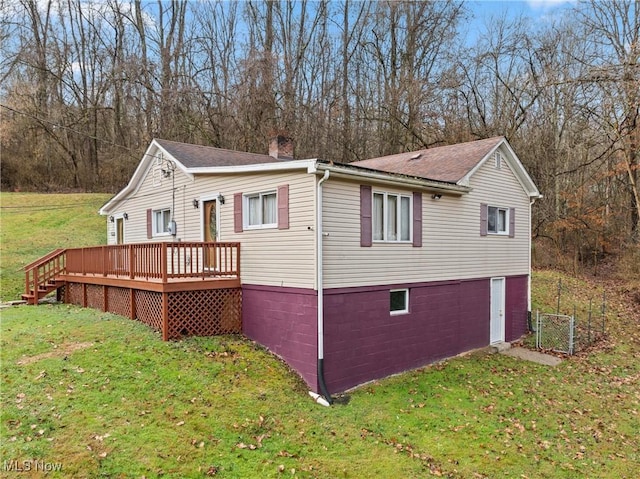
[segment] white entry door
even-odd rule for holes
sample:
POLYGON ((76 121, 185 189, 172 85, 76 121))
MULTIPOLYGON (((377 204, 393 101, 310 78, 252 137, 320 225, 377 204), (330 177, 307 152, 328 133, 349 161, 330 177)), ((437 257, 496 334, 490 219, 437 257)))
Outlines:
POLYGON ((505 338, 505 278, 491 278, 491 302, 490 325, 490 342, 491 344, 503 342, 505 338))

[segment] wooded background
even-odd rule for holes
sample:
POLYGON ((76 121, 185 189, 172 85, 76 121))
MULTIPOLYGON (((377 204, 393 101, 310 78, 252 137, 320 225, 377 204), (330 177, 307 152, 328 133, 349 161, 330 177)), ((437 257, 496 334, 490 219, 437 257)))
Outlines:
POLYGON ((465 2, 307 1, 157 1, 0 0, 0 125, 2 190, 115 192, 126 184, 152 137, 266 154, 269 136, 284 131, 295 139, 297 158, 317 157, 343 162, 499 135, 506 136, 545 197, 534 206, 535 262, 545 265, 571 264, 573 268, 597 263, 604 255, 629 247, 639 249, 640 93, 640 1, 584 1, 543 22, 505 16, 488 20, 480 30, 469 28, 472 12, 465 2))

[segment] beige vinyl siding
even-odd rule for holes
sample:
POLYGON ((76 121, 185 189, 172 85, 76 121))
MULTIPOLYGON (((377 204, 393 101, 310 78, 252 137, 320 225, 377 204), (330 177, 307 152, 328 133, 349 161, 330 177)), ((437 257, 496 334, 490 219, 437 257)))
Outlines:
MULTIPOLYGON (((411 244, 375 243, 370 247, 360 247, 360 224, 359 183, 331 179, 325 183, 323 220, 325 233, 329 234, 324 240, 324 281, 327 288, 460 279, 529 274, 529 199, 511 170, 503 161, 502 169, 494 169, 494 161, 488 161, 471 177, 472 192, 460 197, 444 196, 436 202, 429 193, 422 193, 423 222, 422 227, 423 247, 415 247, 411 244), (516 209, 515 238, 494 235, 480 236, 480 203, 516 209)), ((386 191, 390 193, 411 194, 412 189, 392 189, 372 184, 373 191, 386 191)))
MULTIPOLYGON (((174 218, 177 224, 176 240, 189 241, 202 241, 202 209, 193 208, 193 200, 219 193, 225 197, 225 205, 217 205, 220 220, 219 241, 241 242, 241 279, 243 283, 292 287, 313 288, 315 283, 314 225, 315 221, 315 176, 299 171, 249 174, 199 175, 192 179, 177 168, 175 175, 175 205, 174 218), (234 233, 234 193, 246 194, 273 191, 285 184, 289 184, 289 229, 283 230, 274 229, 248 230, 239 233, 234 233)), ((114 206, 110 214, 127 212, 129 218, 125 223, 125 239, 127 243, 158 241, 173 241, 172 235, 147 238, 146 210, 172 207, 172 178, 163 178, 160 185, 153 183, 150 166, 139 189, 127 199, 114 206)), ((108 244, 115 243, 113 224, 108 221, 108 244)))

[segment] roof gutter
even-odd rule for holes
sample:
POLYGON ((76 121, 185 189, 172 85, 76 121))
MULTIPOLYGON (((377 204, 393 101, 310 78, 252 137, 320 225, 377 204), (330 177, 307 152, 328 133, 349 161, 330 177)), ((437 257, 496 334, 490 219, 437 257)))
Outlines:
POLYGON ((448 183, 402 175, 396 175, 387 172, 371 170, 359 167, 318 162, 316 165, 316 171, 330 171, 335 177, 346 178, 362 178, 382 183, 396 185, 401 184, 416 187, 427 190, 434 193, 439 193, 460 196, 470 192, 472 188, 452 183, 448 183))

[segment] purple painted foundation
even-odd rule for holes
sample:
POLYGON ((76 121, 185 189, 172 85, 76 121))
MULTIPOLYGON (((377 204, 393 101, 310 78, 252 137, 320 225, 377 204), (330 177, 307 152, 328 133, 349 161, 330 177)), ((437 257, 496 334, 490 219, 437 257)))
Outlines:
POLYGON ((286 361, 303 379, 313 391, 318 391, 317 376, 317 296, 315 290, 296 288, 275 287, 243 284, 242 312, 243 331, 245 335, 263 345, 286 361))
MULTIPOLYGON (((490 278, 470 280, 353 288, 329 289, 324 291, 324 363, 326 384, 331 393, 341 392, 362 383, 421 366, 474 349, 489 345, 490 301, 490 278), (406 288, 410 290, 409 314, 391 315, 389 311, 389 290, 406 288)), ((317 297, 313 290, 252 285, 243 285, 243 330, 246 336, 265 346, 282 358, 297 371, 312 390, 318 392, 317 373, 317 297)), ((527 331, 528 276, 506 277, 505 320, 505 337, 508 342, 518 338, 527 331)))
MULTIPOLYGON (((325 290, 325 379, 330 392, 343 391, 362 383, 421 366, 474 349, 489 345, 490 299, 490 279, 482 279, 384 286, 378 287, 325 290), (409 288, 410 292, 409 313, 397 315, 389 314, 389 289, 409 288)), ((522 335, 526 330, 527 292, 527 276, 507 278, 505 305, 507 309, 505 335, 509 341, 522 335)))
POLYGON ((519 276, 515 277, 506 277, 506 290, 505 307, 506 311, 505 338, 506 341, 513 341, 524 335, 528 330, 527 317, 528 319, 528 291, 529 285, 528 280, 528 276, 519 276))

